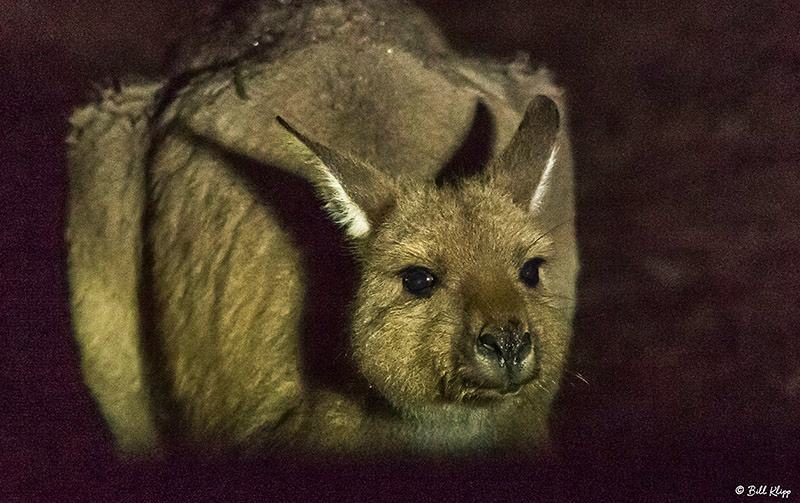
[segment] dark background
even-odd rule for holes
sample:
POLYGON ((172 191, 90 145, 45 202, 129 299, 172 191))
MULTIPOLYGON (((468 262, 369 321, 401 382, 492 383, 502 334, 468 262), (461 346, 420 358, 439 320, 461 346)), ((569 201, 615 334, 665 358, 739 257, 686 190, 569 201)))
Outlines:
POLYGON ((544 459, 513 456, 448 460, 315 460, 273 455, 248 460, 177 455, 156 461, 122 461, 116 457, 98 412, 82 384, 69 327, 63 234, 66 179, 64 141, 70 110, 88 99, 92 84, 122 73, 157 74, 173 34, 191 27, 181 20, 196 4, 178 1, 0 1, 0 307, 0 372, 0 501, 273 500, 315 500, 359 496, 365 500, 482 500, 687 501, 774 500, 767 496, 735 496, 736 485, 778 485, 793 491, 788 500, 800 498, 800 346, 796 340, 800 318, 800 196, 798 118, 800 114, 800 9, 789 1, 622 2, 422 1, 458 48, 508 57, 523 49, 552 68, 569 92, 577 172, 578 230, 582 264, 575 344, 570 368, 589 382, 567 376, 554 420, 559 456, 544 459))

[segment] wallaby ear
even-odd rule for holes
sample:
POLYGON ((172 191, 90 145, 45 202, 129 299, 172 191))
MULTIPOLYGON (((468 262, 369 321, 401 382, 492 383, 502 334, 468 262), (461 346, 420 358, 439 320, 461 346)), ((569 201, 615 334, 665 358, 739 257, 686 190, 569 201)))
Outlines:
POLYGON ((394 202, 394 181, 385 174, 368 164, 309 139, 290 125, 280 117, 276 117, 277 121, 294 136, 295 141, 287 146, 303 157, 308 166, 308 175, 325 204, 325 209, 334 221, 344 229, 349 238, 362 238, 368 235, 381 219, 394 202))
MULTIPOLYGON (((540 211, 551 202, 563 195, 559 185, 571 186, 571 179, 561 180, 572 175, 568 172, 559 174, 559 166, 566 164, 569 170, 569 159, 559 159, 560 115, 556 103, 548 97, 541 95, 531 101, 516 132, 503 152, 490 165, 488 171, 492 180, 508 189, 516 203, 533 211, 540 211)), ((564 158, 569 155, 564 151, 564 158)))

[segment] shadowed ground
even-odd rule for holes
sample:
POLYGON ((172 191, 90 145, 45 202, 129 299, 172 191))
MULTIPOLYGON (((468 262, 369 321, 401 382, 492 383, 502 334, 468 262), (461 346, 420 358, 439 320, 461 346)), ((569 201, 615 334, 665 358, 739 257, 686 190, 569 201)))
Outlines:
POLYGON ((569 92, 577 171, 578 229, 582 266, 574 355, 570 367, 589 383, 568 374, 554 423, 562 458, 553 460, 507 458, 440 462, 390 461, 368 464, 287 459, 190 461, 187 457, 129 465, 116 459, 95 407, 83 389, 70 336, 62 236, 66 180, 63 142, 71 109, 87 99, 92 83, 126 73, 156 74, 174 30, 187 26, 179 20, 195 6, 178 2, 92 2, 0 2, 0 113, 2 128, 0 311, 5 346, 0 355, 3 378, 1 491, 22 499, 58 500, 57 495, 182 499, 209 496, 259 500, 274 491, 299 499, 356 492, 379 499, 398 499, 404 490, 448 499, 529 499, 530 493, 561 498, 590 495, 596 500, 639 500, 656 493, 664 500, 733 500, 736 485, 781 485, 800 497, 798 462, 800 407, 800 267, 800 139, 797 134, 800 111, 800 11, 789 2, 702 2, 702 6, 644 2, 466 2, 460 7, 443 0, 423 2, 458 47, 507 57, 523 49, 552 68, 569 92))

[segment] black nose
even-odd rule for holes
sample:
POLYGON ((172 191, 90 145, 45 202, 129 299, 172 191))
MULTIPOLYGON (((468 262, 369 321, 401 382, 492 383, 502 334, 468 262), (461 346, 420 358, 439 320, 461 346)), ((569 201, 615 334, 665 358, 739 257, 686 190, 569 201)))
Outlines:
POLYGON ((483 328, 477 340, 478 351, 494 359, 501 368, 507 367, 512 369, 520 365, 531 352, 532 347, 531 336, 529 332, 523 330, 519 322, 511 321, 503 323, 487 323, 483 328))

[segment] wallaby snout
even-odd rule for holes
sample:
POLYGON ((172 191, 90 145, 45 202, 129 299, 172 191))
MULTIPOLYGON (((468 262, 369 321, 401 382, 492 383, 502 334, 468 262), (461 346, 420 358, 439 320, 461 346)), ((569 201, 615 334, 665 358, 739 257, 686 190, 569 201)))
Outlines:
POLYGON ((533 340, 530 332, 518 320, 513 319, 502 322, 490 321, 483 326, 476 341, 476 352, 478 363, 483 369, 487 386, 512 392, 517 390, 519 386, 533 377, 534 362, 536 357, 533 346, 533 340))
POLYGON ((478 349, 496 359, 496 363, 502 368, 508 366, 509 369, 519 365, 524 358, 531 352, 531 340, 530 333, 521 329, 521 324, 515 320, 511 320, 505 323, 490 322, 484 326, 478 339, 478 349))

